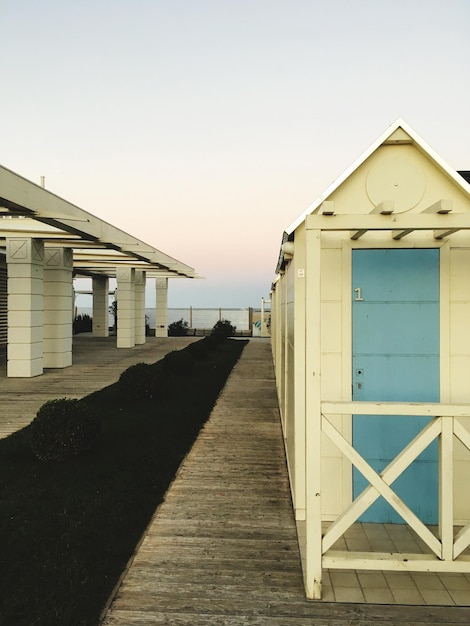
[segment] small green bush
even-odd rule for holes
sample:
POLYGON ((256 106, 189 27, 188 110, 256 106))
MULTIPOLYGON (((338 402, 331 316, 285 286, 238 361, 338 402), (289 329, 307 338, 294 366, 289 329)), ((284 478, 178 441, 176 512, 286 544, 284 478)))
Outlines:
POLYGON ((170 323, 168 327, 168 336, 186 336, 188 331, 189 326, 187 321, 186 321, 181 318, 180 320, 170 323))
POLYGON ((94 447, 100 436, 100 424, 95 416, 84 402, 74 399, 62 398, 49 401, 42 405, 38 411, 35 418, 29 427, 29 436, 31 448, 36 457, 42 461, 57 461, 75 456, 94 447))
POLYGON ((217 322, 214 326, 210 335, 218 339, 224 339, 234 335, 237 326, 233 326, 229 320, 222 319, 217 322))
POLYGON ((179 376, 187 376, 194 370, 194 357, 186 350, 176 350, 168 353, 164 358, 162 362, 165 370, 172 374, 179 376))
POLYGON ((129 400, 136 400, 154 397, 157 395, 159 386, 157 377, 155 371, 152 366, 146 363, 141 362, 131 366, 121 373, 118 383, 119 390, 122 396, 129 400))

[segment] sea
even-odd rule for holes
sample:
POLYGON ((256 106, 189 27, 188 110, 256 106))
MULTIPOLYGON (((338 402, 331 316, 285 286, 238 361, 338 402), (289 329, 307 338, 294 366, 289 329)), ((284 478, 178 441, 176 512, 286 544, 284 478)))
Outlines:
MULTIPOLYGON (((220 320, 227 320, 240 331, 245 330, 252 330, 250 327, 250 308, 235 309, 215 308, 190 308, 168 308, 168 324, 182 319, 187 322, 190 328, 203 329, 210 329, 220 320)), ((150 328, 155 328, 155 309, 146 309, 147 322, 150 328)), ((86 314, 92 317, 92 308, 86 307, 77 307, 77 314, 82 315, 86 314)), ((257 308, 253 310, 253 321, 259 320, 260 312, 257 308)), ((109 325, 112 326, 114 322, 112 314, 109 317, 109 325)))

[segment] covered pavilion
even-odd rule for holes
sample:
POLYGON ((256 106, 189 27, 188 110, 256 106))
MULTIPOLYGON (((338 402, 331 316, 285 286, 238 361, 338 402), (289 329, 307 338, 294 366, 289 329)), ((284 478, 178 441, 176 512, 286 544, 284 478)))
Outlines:
POLYGON ((32 377, 42 374, 44 368, 63 368, 72 365, 72 334, 74 303, 73 277, 91 277, 93 304, 93 336, 104 337, 109 335, 108 314, 109 278, 116 278, 119 315, 117 327, 117 348, 126 348, 145 343, 145 287, 147 278, 156 278, 156 336, 167 336, 167 291, 169 278, 196 278, 195 270, 187 265, 17 174, 0 165, 0 353, 8 354, 7 373, 8 377, 32 377))

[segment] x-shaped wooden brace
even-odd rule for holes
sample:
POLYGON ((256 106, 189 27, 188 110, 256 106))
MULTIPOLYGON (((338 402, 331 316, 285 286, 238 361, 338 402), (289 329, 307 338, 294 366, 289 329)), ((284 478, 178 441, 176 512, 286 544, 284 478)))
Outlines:
POLYGON ((438 557, 442 557, 442 544, 427 527, 395 493, 390 486, 402 473, 427 447, 434 439, 440 435, 442 426, 440 417, 434 418, 395 458, 379 475, 351 445, 326 417, 322 414, 322 430, 329 438, 363 475, 370 484, 364 490, 329 528, 323 539, 323 554, 327 551, 345 532, 375 501, 381 495, 423 540, 438 557))

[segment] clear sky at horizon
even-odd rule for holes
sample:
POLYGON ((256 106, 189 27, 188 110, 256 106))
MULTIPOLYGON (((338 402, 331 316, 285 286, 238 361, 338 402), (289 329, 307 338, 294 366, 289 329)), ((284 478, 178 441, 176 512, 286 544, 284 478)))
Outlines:
POLYGON ((195 268, 205 280, 170 280, 169 301, 170 307, 256 307, 269 295, 283 230, 397 118, 402 117, 455 169, 470 169, 470 82, 468 78, 470 0, 112 0, 17 0, 0 4, 1 41, 1 115, 0 164, 38 183, 43 175, 50 190, 195 268))

